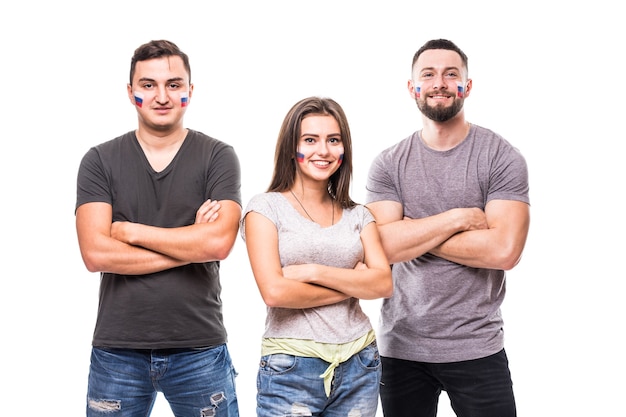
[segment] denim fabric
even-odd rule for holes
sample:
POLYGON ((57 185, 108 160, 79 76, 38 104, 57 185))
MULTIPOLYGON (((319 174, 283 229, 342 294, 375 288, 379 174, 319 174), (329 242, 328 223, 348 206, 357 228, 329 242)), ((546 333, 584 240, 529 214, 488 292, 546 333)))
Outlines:
POLYGON ((145 350, 96 348, 92 349, 87 398, 87 417, 149 417, 158 391, 163 393, 176 417, 238 417, 238 405, 235 387, 236 372, 234 368, 226 344, 207 349, 185 349, 145 350))
POLYGON ((330 364, 318 358, 303 357, 284 354, 274 354, 261 357, 257 378, 257 417, 286 417, 299 416, 344 417, 351 416, 374 417, 377 409, 381 372, 381 361, 375 342, 336 367, 329 398, 325 394, 323 378, 319 378, 330 364))
POLYGON ((507 356, 504 349, 495 354, 481 359, 449 363, 425 363, 382 357, 383 373, 380 395, 384 415, 388 417, 435 417, 437 413, 438 399, 442 390, 447 391, 452 407, 458 417, 516 417, 516 408, 507 356))

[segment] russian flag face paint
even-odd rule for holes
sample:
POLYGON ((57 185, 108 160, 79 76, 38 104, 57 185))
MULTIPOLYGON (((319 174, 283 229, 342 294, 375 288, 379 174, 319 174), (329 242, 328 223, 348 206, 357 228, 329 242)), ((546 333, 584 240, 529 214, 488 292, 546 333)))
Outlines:
POLYGON ((188 104, 188 92, 185 91, 180 93, 181 103, 181 107, 186 107, 188 104))
POLYGON ((421 89, 422 83, 420 82, 416 82, 418 83, 414 83, 414 86, 415 98, 421 98, 421 89))
POLYGON ((341 165, 343 161, 344 157, 344 154, 340 154, 339 157, 338 164, 341 165))
POLYGON ((457 97, 459 98, 463 98, 464 96, 464 85, 462 82, 458 82, 457 80, 457 97))
POLYGON ((297 161, 300 163, 304 162, 304 154, 301 153, 297 151, 296 154, 297 161))
POLYGON ((135 104, 137 107, 141 108, 143 103, 143 94, 138 92, 133 92, 133 93, 135 104))

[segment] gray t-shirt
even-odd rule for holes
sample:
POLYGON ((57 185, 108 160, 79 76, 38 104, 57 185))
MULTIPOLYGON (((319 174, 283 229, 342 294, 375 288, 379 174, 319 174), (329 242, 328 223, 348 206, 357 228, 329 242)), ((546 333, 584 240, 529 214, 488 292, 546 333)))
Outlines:
MULTIPOLYGON (((428 253, 418 258, 393 265, 394 292, 392 297, 383 301, 378 343, 382 355, 401 359, 440 363, 476 359, 495 353, 503 348, 503 323, 500 308, 505 295, 505 273, 501 270, 472 268, 451 262, 428 253)), ((374 161, 370 169, 366 187, 366 202, 389 200, 402 203, 405 217, 422 218, 460 207, 477 207, 483 209, 489 200, 515 200, 529 203, 529 191, 527 165, 521 153, 498 135, 487 129, 472 124, 468 137, 456 147, 446 151, 436 151, 425 146, 418 132, 382 152, 374 161)))
MULTIPOLYGON (((245 210, 240 229, 242 238, 245 242, 245 215, 251 211, 261 214, 274 223, 278 231, 279 251, 281 266, 312 263, 342 268, 353 268, 359 261, 363 261, 364 253, 360 237, 361 230, 374 219, 370 212, 362 205, 358 205, 351 209, 344 209, 341 219, 332 226, 324 228, 299 213, 281 193, 270 192, 256 195, 249 202, 245 210)), ((307 309, 267 308, 266 326, 264 338, 293 338, 325 343, 340 344, 354 341, 372 329, 369 319, 361 309, 358 298, 351 298, 335 304, 307 309)))
MULTIPOLYGON (((241 205, 239 160, 232 146, 190 129, 177 154, 166 168, 159 172, 153 170, 132 131, 90 149, 83 157, 78 171, 76 207, 89 202, 103 202, 112 205, 113 221, 126 221, 161 227, 180 227, 194 224, 197 209, 208 199, 234 201, 241 205)), ((124 275, 105 272, 101 273, 98 313, 92 342, 94 346, 103 347, 147 349, 208 347, 224 343, 228 340, 222 314, 220 261, 190 264, 144 275, 124 275)))

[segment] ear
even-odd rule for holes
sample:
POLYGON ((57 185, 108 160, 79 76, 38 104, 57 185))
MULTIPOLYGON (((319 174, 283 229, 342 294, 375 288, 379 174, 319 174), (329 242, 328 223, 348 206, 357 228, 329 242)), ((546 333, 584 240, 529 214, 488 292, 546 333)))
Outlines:
POLYGON ((132 89, 132 86, 129 84, 127 84, 127 94, 130 101, 133 106, 135 105, 135 101, 132 89))
POLYGON ((472 79, 468 79, 465 84, 465 89, 464 98, 467 98, 469 95, 471 91, 472 87, 472 79))
POLYGON ((417 98, 415 89, 416 87, 413 81, 414 80, 409 79, 407 83, 407 87, 411 98, 415 100, 417 98))

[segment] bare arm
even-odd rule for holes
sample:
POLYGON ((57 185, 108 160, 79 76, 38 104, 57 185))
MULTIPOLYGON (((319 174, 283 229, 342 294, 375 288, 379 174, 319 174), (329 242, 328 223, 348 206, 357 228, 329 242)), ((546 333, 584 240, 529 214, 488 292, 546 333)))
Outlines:
POLYGON ((278 233, 274 224, 264 216, 255 212, 250 212, 246 214, 245 225, 245 240, 249 259, 253 274, 262 297, 266 305, 270 307, 297 308, 308 308, 332 304, 350 297, 342 292, 324 287, 298 281, 284 277, 278 253, 278 233))
POLYGON ((404 218, 402 204, 392 201, 380 201, 366 205, 375 216, 385 252, 390 263, 394 263, 412 260, 432 250, 457 233, 468 230, 475 230, 487 228, 486 217, 482 210, 475 208, 462 208, 452 209, 433 216, 419 219, 404 218))
POLYGON ((86 203, 78 207, 76 214, 76 225, 79 245, 84 264, 90 272, 107 272, 130 275, 144 274, 156 272, 188 263, 153 251, 127 244, 116 239, 111 236, 112 208, 108 203, 86 203))
POLYGON ((463 265, 479 268, 510 270, 520 261, 528 233, 530 221, 529 206, 524 202, 504 200, 493 200, 487 204, 485 211, 489 227, 485 229, 468 231, 454 235, 430 251, 435 255, 463 265))
POLYGON ((284 276, 288 278, 319 285, 339 291, 352 297, 363 299, 387 298, 391 296, 393 287, 390 267, 384 252, 376 225, 373 221, 367 225, 361 233, 361 239, 364 249, 364 263, 359 263, 352 269, 332 267, 318 264, 307 264, 288 266, 283 269, 284 276))
MULTIPOLYGON (((137 246, 177 259, 186 263, 199 263, 226 259, 234 245, 238 230, 238 226, 241 214, 241 208, 238 203, 230 200, 223 200, 213 207, 219 208, 219 216, 211 221, 198 221, 206 215, 196 214, 196 223, 192 225, 173 228, 165 228, 127 222, 115 222, 112 226, 112 237, 130 245, 137 246)), ((199 210, 211 202, 206 202, 199 210)))

